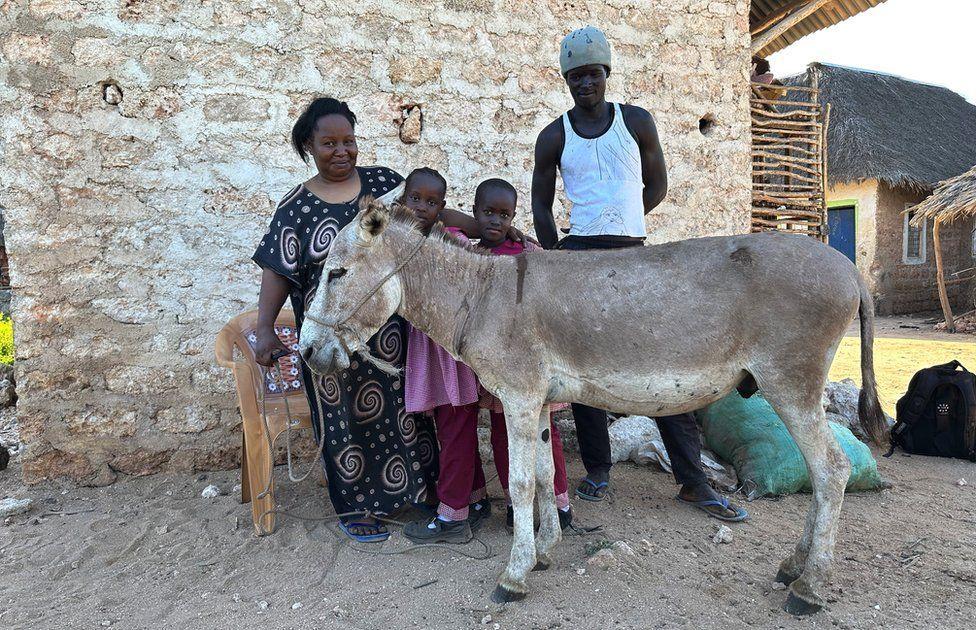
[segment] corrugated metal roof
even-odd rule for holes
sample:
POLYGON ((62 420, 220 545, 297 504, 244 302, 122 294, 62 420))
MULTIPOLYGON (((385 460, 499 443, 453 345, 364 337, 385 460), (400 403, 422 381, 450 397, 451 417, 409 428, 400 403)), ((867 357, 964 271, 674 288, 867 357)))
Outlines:
MULTIPOLYGON (((882 3, 886 0, 836 0, 829 3, 778 37, 757 54, 765 56, 775 53, 805 36, 827 27, 837 24, 866 10, 882 3)), ((795 0, 752 0, 750 14, 750 27, 752 28, 762 23, 770 16, 792 5, 801 6, 806 3, 795 0)))

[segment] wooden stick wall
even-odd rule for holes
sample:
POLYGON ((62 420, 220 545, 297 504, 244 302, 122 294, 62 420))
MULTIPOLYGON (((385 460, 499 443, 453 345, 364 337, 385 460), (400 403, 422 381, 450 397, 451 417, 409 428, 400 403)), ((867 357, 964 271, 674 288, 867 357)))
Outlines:
POLYGON ((827 242, 826 183, 826 135, 829 119, 829 105, 825 109, 820 103, 815 75, 812 87, 773 86, 759 83, 751 83, 752 151, 753 181, 752 206, 752 232, 783 231, 810 235, 827 242))

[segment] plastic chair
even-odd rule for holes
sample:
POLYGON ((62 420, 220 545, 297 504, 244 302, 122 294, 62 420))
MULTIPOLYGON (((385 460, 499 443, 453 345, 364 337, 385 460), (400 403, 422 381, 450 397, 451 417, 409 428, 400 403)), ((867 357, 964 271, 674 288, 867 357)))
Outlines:
POLYGON ((289 310, 282 310, 275 324, 275 333, 292 352, 277 361, 284 383, 279 380, 276 372, 256 363, 255 354, 257 311, 253 310, 239 315, 230 320, 218 334, 215 346, 217 363, 232 370, 235 380, 243 428, 241 501, 252 504, 252 517, 256 533, 260 536, 271 534, 275 529, 273 474, 274 455, 269 445, 273 446, 277 438, 288 429, 289 411, 293 423, 291 429, 311 428, 311 415, 301 374, 294 314, 289 310), (262 397, 267 418, 268 436, 262 416, 262 397))

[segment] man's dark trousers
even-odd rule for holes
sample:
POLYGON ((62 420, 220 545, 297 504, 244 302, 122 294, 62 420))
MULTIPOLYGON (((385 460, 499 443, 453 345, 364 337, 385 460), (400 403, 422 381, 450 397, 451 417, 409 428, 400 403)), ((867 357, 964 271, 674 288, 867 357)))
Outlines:
MULTIPOLYGON (((656 418, 663 442, 671 461, 673 474, 677 484, 696 484, 708 482, 700 464, 701 439, 698 425, 692 413, 656 418)), ((572 408, 582 460, 588 475, 608 473, 612 465, 608 429, 607 411, 575 403, 572 408)), ((642 240, 634 238, 602 236, 570 236, 562 240, 557 248, 565 250, 610 249, 626 247, 642 246, 642 240)))

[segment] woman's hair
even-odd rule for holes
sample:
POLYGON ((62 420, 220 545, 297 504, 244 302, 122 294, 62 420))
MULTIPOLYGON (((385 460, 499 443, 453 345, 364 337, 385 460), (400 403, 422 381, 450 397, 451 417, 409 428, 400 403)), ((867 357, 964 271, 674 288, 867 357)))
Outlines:
POLYGON ((316 124, 321 117, 332 115, 340 115, 347 119, 354 129, 357 120, 355 114, 351 111, 346 103, 330 97, 321 97, 313 100, 305 109, 295 122, 291 134, 291 144, 303 162, 308 163, 308 152, 306 146, 312 138, 316 124))
POLYGON ((426 175, 436 179, 441 183, 446 196, 447 188, 447 184, 446 180, 437 170, 427 167, 413 169, 407 177, 404 183, 405 189, 409 189, 413 178, 417 175, 426 175))

